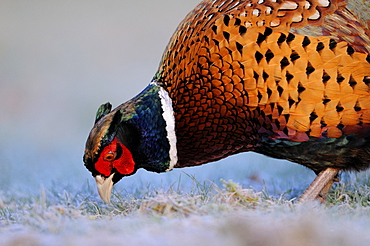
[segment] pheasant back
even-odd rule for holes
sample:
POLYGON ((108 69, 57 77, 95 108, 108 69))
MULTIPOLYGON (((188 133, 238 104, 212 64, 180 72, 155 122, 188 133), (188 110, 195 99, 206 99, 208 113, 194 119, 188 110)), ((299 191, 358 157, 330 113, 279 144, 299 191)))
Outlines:
POLYGON ((284 147, 305 143, 326 144, 337 139, 349 141, 348 135, 366 139, 369 134, 370 112, 370 97, 369 92, 370 74, 369 37, 366 23, 361 23, 346 7, 346 1, 270 1, 256 0, 254 1, 204 1, 191 13, 184 20, 171 40, 163 57, 160 68, 154 80, 167 89, 173 101, 175 112, 177 137, 182 140, 178 142, 179 166, 196 165, 226 157, 231 154, 252 150, 276 157, 289 159, 310 165, 308 160, 296 160, 297 152, 308 146, 303 144, 290 150, 292 156, 282 155, 280 148, 272 148, 285 141, 284 147), (338 23, 347 23, 338 29, 338 23), (312 35, 303 35, 304 31, 312 35))

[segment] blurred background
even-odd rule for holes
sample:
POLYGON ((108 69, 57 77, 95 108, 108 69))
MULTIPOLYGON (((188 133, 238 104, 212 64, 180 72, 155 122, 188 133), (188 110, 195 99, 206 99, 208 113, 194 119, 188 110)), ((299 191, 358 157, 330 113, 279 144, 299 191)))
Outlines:
MULTIPOLYGON (((95 186, 95 181, 83 165, 82 158, 86 138, 92 126, 97 108, 103 103, 110 101, 114 107, 136 95, 149 83, 157 68, 163 51, 176 27, 189 11, 195 7, 199 0, 163 0, 159 1, 141 0, 111 0, 101 1, 85 0, 71 1, 14 0, 0 1, 0 189, 7 190, 17 189, 27 192, 37 192, 43 187, 47 189, 56 186, 78 189, 89 184, 95 186)), ((277 195, 292 188, 302 190, 313 180, 314 174, 309 170, 296 164, 268 158, 252 153, 244 153, 210 164, 199 167, 182 169, 162 174, 150 173, 142 169, 135 175, 122 179, 116 188, 134 191, 148 186, 165 188, 174 185, 187 189, 193 176, 200 182, 214 181, 218 184, 220 179, 230 179, 245 186, 260 189, 266 186, 269 191, 277 195)))

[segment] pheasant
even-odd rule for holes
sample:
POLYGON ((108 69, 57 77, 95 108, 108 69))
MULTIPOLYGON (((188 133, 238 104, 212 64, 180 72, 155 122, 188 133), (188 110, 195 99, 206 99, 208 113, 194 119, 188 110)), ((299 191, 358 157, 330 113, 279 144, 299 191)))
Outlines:
POLYGON ((112 186, 123 177, 133 175, 140 167, 153 172, 166 172, 172 169, 205 164, 242 152, 253 151, 270 157, 289 160, 312 169, 318 176, 301 197, 301 201, 315 199, 326 194, 340 170, 347 171, 366 170, 370 165, 370 34, 368 18, 370 3, 366 1, 322 0, 204 0, 186 16, 172 37, 164 53, 158 70, 153 79, 141 93, 112 110, 112 104, 106 103, 98 109, 94 125, 87 139, 83 162, 95 178, 101 198, 109 204, 112 186))

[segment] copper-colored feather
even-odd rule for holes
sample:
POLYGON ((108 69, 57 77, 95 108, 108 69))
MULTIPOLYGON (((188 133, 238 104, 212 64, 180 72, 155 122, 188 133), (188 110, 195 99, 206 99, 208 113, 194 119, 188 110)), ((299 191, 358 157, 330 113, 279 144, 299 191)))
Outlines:
POLYGON ((347 0, 296 0, 286 1, 268 0, 226 1, 216 0, 201 2, 195 10, 186 17, 171 40, 163 57, 159 71, 154 79, 168 90, 173 101, 176 119, 176 130, 178 137, 179 166, 197 165, 242 151, 255 150, 262 138, 279 139, 301 142, 323 138, 335 138, 354 133, 364 136, 368 134, 370 119, 370 97, 369 92, 370 68, 368 52, 370 45, 367 26, 346 8, 347 0))

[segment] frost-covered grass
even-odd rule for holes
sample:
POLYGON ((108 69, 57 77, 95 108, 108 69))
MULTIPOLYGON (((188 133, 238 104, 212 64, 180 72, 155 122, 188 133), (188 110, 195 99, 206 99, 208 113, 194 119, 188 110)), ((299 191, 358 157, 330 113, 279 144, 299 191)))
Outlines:
POLYGON ((29 194, 13 191, 3 191, 0 195, 0 237, 1 245, 153 245, 370 245, 370 191, 367 173, 360 173, 349 177, 334 186, 330 193, 326 204, 313 203, 307 204, 296 204, 294 198, 290 198, 289 191, 279 196, 272 196, 265 190, 258 190, 246 188, 232 181, 222 181, 222 185, 217 185, 211 182, 199 183, 194 177, 190 177, 193 183, 192 189, 183 192, 175 185, 165 188, 147 188, 140 192, 130 193, 124 190, 114 190, 111 206, 104 204, 97 196, 93 185, 86 185, 83 190, 55 187, 48 190, 42 188, 38 194, 29 194))

